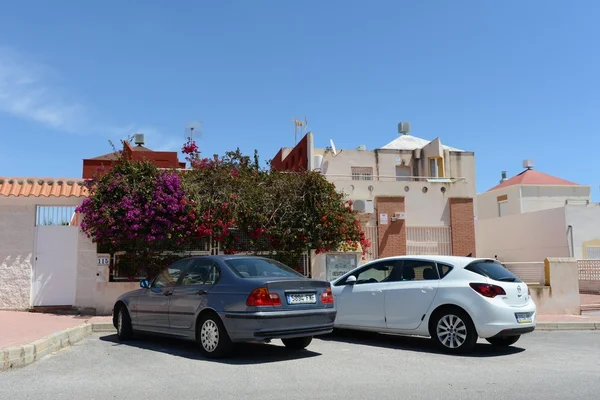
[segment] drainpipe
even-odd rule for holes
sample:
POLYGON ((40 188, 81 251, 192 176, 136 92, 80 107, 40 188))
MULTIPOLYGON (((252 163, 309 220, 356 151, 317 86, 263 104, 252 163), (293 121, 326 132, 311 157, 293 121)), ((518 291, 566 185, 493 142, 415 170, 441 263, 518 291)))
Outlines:
POLYGON ((568 240, 570 257, 573 258, 574 258, 574 252, 573 233, 573 229, 572 225, 568 225, 567 232, 567 238, 568 240))

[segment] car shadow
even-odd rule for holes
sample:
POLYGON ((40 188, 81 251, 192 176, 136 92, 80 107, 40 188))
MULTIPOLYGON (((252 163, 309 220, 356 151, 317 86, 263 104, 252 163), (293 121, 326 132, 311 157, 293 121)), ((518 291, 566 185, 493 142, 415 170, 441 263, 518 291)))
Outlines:
POLYGON ((138 334, 132 339, 123 342, 119 341, 116 334, 111 334, 104 336, 100 336, 100 340, 111 343, 115 346, 126 346, 168 354, 193 360, 200 360, 232 365, 239 365, 260 364, 294 360, 316 357, 322 354, 307 349, 296 351, 288 349, 282 345, 259 343, 238 343, 234 344, 233 352, 230 357, 222 359, 213 359, 207 358, 202 355, 194 342, 180 339, 138 334))
POLYGON ((332 333, 324 336, 319 336, 319 339, 325 341, 334 341, 353 344, 408 351, 446 355, 453 357, 470 357, 481 358, 506 356, 523 352, 526 350, 517 346, 501 347, 497 347, 479 342, 471 353, 454 355, 446 353, 428 338, 387 334, 381 334, 368 332, 344 330, 336 330, 332 333))

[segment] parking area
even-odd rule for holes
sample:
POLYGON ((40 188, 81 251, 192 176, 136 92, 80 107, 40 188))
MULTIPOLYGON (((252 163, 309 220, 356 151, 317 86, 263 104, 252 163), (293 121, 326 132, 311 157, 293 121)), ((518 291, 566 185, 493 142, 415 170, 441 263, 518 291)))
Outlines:
POLYGON ((268 345, 239 345, 235 357, 224 361, 204 360, 191 343, 158 338, 143 337, 124 344, 119 343, 114 334, 95 334, 69 348, 47 357, 29 367, 0 373, 0 398, 13 400, 78 398, 95 399, 138 399, 161 398, 194 399, 209 397, 215 399, 306 399, 317 398, 340 399, 474 399, 489 398, 534 399, 558 399, 595 398, 600 390, 600 360, 600 331, 563 331, 559 332, 535 332, 522 338, 515 347, 499 350, 482 341, 470 356, 451 356, 440 353, 426 339, 347 333, 315 339, 306 352, 290 353, 277 340, 268 345))

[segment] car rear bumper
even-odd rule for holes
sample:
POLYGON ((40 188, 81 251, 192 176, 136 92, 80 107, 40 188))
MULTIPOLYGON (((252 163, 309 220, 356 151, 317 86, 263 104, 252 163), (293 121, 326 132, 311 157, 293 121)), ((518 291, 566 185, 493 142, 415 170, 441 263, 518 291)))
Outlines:
POLYGON ((247 313, 224 313, 223 318, 227 331, 232 341, 236 342, 263 339, 288 338, 323 335, 332 332, 337 311, 334 309, 330 308, 328 309, 314 310, 261 312, 247 313))
POLYGON ((535 304, 531 300, 528 305, 521 307, 500 306, 486 302, 486 306, 479 310, 473 321, 479 336, 483 338, 510 336, 519 335, 529 333, 535 330, 537 313, 535 304), (518 322, 516 315, 524 313, 530 314, 531 322, 523 323, 518 322))

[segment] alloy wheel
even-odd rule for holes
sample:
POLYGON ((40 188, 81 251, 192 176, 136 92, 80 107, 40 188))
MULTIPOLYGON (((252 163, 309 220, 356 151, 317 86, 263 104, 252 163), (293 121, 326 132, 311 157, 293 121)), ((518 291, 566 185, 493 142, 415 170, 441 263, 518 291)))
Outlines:
POLYGON ((200 342, 204 349, 208 352, 213 352, 217 347, 219 343, 219 329, 216 323, 212 320, 208 318, 203 324, 201 328, 200 337, 200 342))
POLYGON ((455 315, 447 314, 440 319, 437 325, 436 330, 439 341, 446 347, 452 349, 456 349, 461 347, 467 339, 467 327, 462 319, 455 315))

